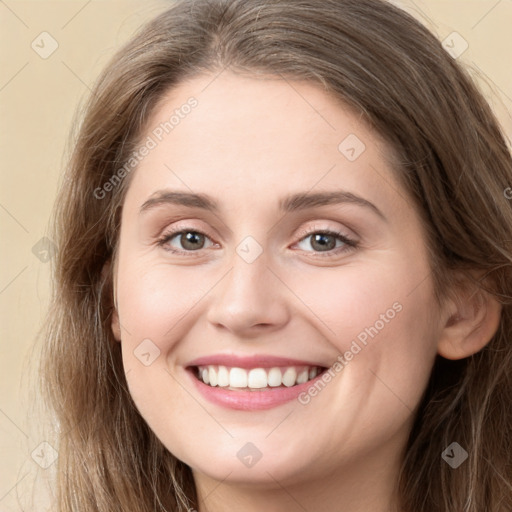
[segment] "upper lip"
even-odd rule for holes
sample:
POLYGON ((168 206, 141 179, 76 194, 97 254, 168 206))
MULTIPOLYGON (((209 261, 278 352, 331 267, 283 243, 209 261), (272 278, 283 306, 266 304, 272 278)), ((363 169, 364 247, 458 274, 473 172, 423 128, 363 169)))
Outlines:
POLYGON ((300 366, 323 367, 323 365, 313 362, 277 356, 262 354, 250 356, 244 356, 232 354, 214 354, 216 355, 204 356, 191 361, 185 366, 197 366, 220 365, 230 367, 236 367, 249 369, 252 368, 264 368, 294 366, 300 366))

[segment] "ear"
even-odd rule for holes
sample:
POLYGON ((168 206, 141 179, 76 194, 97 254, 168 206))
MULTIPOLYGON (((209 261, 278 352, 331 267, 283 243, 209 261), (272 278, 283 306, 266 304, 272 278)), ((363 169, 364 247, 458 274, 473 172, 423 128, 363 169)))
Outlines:
MULTIPOLYGON (((114 337, 117 341, 121 341, 121 331, 119 317, 117 309, 116 290, 116 282, 115 275, 112 275, 112 287, 113 295, 112 300, 113 304, 111 322, 111 327, 114 337)), ((108 274, 112 272, 111 267, 111 260, 107 260, 104 264, 102 270, 102 278, 107 279, 108 274)), ((114 274, 115 272, 115 264, 114 266, 114 274)))
POLYGON ((438 352, 443 358, 454 360, 465 358, 480 351, 492 338, 497 331, 500 323, 502 307, 495 297, 482 289, 478 289, 459 291, 456 300, 449 300, 446 310, 445 321, 438 343, 438 352))

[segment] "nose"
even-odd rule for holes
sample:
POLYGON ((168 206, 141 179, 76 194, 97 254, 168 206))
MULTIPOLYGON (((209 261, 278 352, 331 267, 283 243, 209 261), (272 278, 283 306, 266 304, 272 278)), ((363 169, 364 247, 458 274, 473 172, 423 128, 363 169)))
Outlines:
POLYGON ((267 259, 262 255, 251 263, 248 263, 237 254, 234 254, 231 269, 215 288, 215 292, 211 297, 211 301, 207 316, 208 321, 218 329, 224 329, 242 338, 251 338, 270 333, 285 326, 290 317, 285 286, 267 266, 267 259))

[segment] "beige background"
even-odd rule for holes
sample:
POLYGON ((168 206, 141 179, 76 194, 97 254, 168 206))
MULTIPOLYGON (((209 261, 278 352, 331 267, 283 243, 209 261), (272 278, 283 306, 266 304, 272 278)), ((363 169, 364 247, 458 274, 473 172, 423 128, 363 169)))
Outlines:
MULTIPOLYGON (((42 470, 35 461, 42 450, 50 455, 38 430, 38 418, 33 415, 31 399, 39 346, 34 340, 43 317, 48 297, 49 265, 42 260, 45 254, 33 249, 45 234, 64 156, 72 116, 80 101, 85 98, 95 78, 110 56, 142 23, 164 9, 169 2, 100 1, 23 1, 8 0, 0 3, 0 104, 1 142, 0 231, 2 243, 0 274, 1 343, 0 350, 0 511, 21 510, 18 501, 25 504, 34 492, 34 478, 44 478, 52 469, 42 470), (35 39, 39 53, 51 47, 49 38, 41 48, 41 32, 48 32, 58 44, 58 49, 45 60, 30 46, 35 39)), ((510 137, 512 133, 512 32, 512 3, 508 0, 395 1, 421 20, 443 41, 455 30, 470 46, 458 59, 470 66, 510 137)), ((36 501, 44 501, 36 490, 36 501)), ((47 510, 42 504, 36 510, 47 510)))

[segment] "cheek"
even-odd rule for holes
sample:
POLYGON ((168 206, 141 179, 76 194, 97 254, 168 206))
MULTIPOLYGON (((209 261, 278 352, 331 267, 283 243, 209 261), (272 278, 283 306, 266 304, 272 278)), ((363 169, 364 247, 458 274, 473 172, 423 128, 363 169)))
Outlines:
MULTIPOLYGON (((124 262, 121 257, 119 262, 117 290, 119 315, 121 325, 121 337, 123 364, 130 392, 137 407, 152 429, 158 432, 169 427, 165 425, 166 411, 180 412, 186 404, 190 405, 190 400, 183 400, 181 384, 184 378, 182 374, 176 375, 175 357, 181 340, 185 340, 200 310, 201 301, 215 285, 219 277, 206 267, 190 266, 174 266, 164 263, 154 263, 127 258, 124 262)), ((191 414, 186 409, 184 413, 191 414)))
MULTIPOLYGON (((158 340, 169 340, 176 339, 176 334, 181 328, 181 320, 190 313, 211 288, 214 284, 211 273, 206 270, 191 266, 173 268, 168 265, 162 264, 148 265, 134 265, 130 268, 126 267, 126 271, 120 266, 119 273, 118 298, 120 317, 124 325, 129 338, 135 343, 138 339, 148 338, 158 340), (137 276, 132 279, 128 276, 137 276)), ((166 350, 171 347, 160 346, 160 350, 166 350)))
POLYGON ((419 259, 407 258, 401 265, 399 259, 386 265, 365 265, 358 268, 346 266, 338 269, 316 269, 314 279, 294 278, 290 273, 288 281, 296 294, 311 312, 308 317, 340 355, 343 366, 338 372, 344 378, 335 380, 344 386, 344 393, 340 393, 339 410, 346 408, 346 392, 355 396, 380 396, 374 403, 377 411, 385 404, 391 402, 391 409, 400 408, 402 402, 413 408, 418 401, 428 380, 437 349, 436 338, 436 320, 431 283, 428 279, 418 284, 418 276, 428 275, 428 270, 419 259), (411 261, 417 261, 417 267, 411 266, 411 261))
POLYGON ((175 420, 169 423, 169 418, 175 418, 183 414, 191 416, 190 401, 183 398, 179 382, 183 382, 183 375, 176 375, 174 366, 169 358, 174 356, 180 340, 185 339, 194 308, 207 291, 206 285, 200 286, 201 278, 197 274, 197 269, 180 267, 172 269, 169 265, 143 263, 132 260, 124 262, 120 259, 118 278, 118 304, 121 327, 121 338, 123 365, 129 390, 136 407, 151 429, 159 436, 175 428, 175 420))
MULTIPOLYGON (((431 314, 433 303, 433 293, 428 280, 418 286, 417 275, 426 275, 429 269, 409 268, 396 260, 387 262, 350 265, 334 268, 316 268, 309 273, 291 272, 285 275, 285 279, 301 302, 310 310, 309 317, 314 320, 320 330, 341 350, 348 348, 346 342, 358 337, 362 341, 373 333, 374 337, 399 327, 406 331, 412 329, 418 337, 422 332, 421 327, 431 326, 431 314)), ((405 341, 400 338, 396 342, 405 341)))

